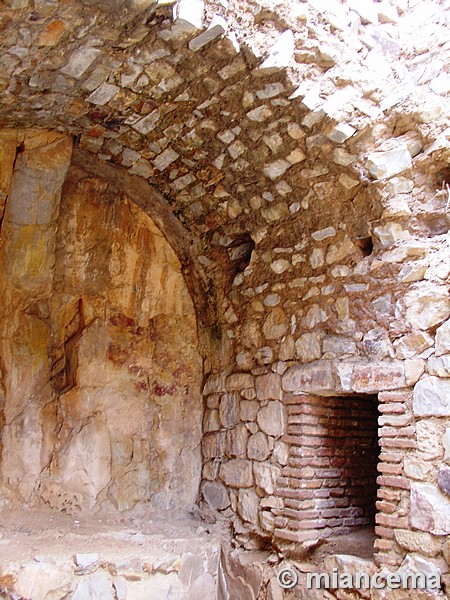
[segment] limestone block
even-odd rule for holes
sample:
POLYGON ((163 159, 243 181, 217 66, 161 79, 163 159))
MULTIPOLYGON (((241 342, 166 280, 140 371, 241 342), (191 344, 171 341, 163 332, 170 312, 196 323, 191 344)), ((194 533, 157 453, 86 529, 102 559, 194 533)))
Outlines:
POLYGON ((450 534, 450 499, 446 496, 434 485, 422 483, 414 483, 411 488, 411 497, 410 520, 412 527, 422 531, 428 532, 439 536, 450 534))
POLYGON ((294 56, 295 46, 294 33, 290 30, 285 30, 278 38, 274 45, 270 48, 268 57, 263 62, 255 71, 256 74, 266 75, 285 69, 289 64, 294 56))
POLYGON ((258 524, 258 515, 260 504, 260 499, 256 493, 253 489, 241 489, 239 491, 237 507, 238 512, 244 521, 250 522, 254 524, 258 524))
POLYGON ((442 457, 443 449, 441 442, 442 436, 443 434, 442 427, 436 419, 427 419, 425 420, 421 420, 417 422, 416 427, 417 448, 419 452, 423 453, 423 459, 432 459, 442 457))
POLYGON ((450 496, 450 468, 448 467, 441 467, 438 474, 438 484, 441 491, 447 495, 450 496))
POLYGON ((207 29, 198 36, 194 38, 190 41, 188 45, 190 50, 195 52, 201 49, 207 44, 217 38, 225 34, 227 30, 227 24, 224 18, 218 15, 214 15, 213 19, 207 29))
POLYGON ((115 600, 115 593, 111 576, 102 570, 81 578, 79 581, 73 596, 73 600, 115 600))
POLYGON ((396 149, 383 152, 375 152, 369 155, 367 165, 370 173, 374 179, 383 179, 391 177, 411 168, 412 166, 411 156, 406 145, 401 145, 396 149))
POLYGON ((67 64, 61 71, 64 74, 78 79, 82 76, 101 53, 100 49, 88 47, 78 49, 71 55, 67 64))
POLYGON ((254 388, 254 378, 251 374, 247 373, 234 373, 227 377, 226 382, 226 389, 229 391, 238 391, 246 389, 254 388))
POLYGON ((406 456, 404 462, 404 471, 405 475, 411 479, 422 481, 428 480, 431 476, 434 470, 432 463, 426 461, 421 459, 416 456, 406 456))
POLYGON ((338 123, 333 127, 326 133, 327 137, 332 141, 340 144, 344 142, 351 137, 356 133, 355 129, 349 125, 344 123, 338 123))
MULTIPOLYGON (((46 600, 49 598, 64 597, 69 591, 73 576, 71 570, 66 567, 59 566, 45 562, 40 562, 31 561, 25 565, 19 575, 15 585, 15 591, 25 598, 33 598, 33 600, 46 600)), ((113 600, 113 596, 109 597, 113 600)))
POLYGON ((255 421, 257 413, 259 409, 259 402, 252 400, 241 400, 240 407, 240 419, 243 421, 255 421))
POLYGON ((209 506, 214 509, 219 510, 223 510, 229 506, 230 504, 228 493, 225 486, 219 482, 213 482, 207 481, 202 483, 201 489, 203 497, 209 506))
POLYGON ((428 533, 399 529, 393 531, 395 539, 400 546, 409 552, 417 552, 432 557, 436 556, 440 552, 441 546, 441 540, 428 533))
POLYGON ((270 340, 277 339, 281 337, 287 333, 289 324, 284 310, 276 306, 269 314, 264 323, 262 328, 263 334, 266 339, 270 340))
POLYGON ((406 309, 406 316, 412 327, 416 329, 427 330, 435 326, 440 324, 448 318, 450 314, 450 299, 446 287, 435 284, 427 283, 407 293, 404 298, 406 309))
POLYGON ((87 101, 93 104, 97 105, 102 106, 106 104, 111 100, 112 100, 119 90, 119 87, 115 85, 107 83, 104 83, 94 91, 88 96, 87 101))
POLYGON ((333 237, 336 235, 336 231, 334 227, 327 227, 327 228, 315 231, 311 234, 311 237, 316 241, 320 241, 329 237, 333 237))
POLYGON ((273 181, 274 180, 281 176, 291 167, 291 163, 283 159, 279 159, 275 161, 266 165, 263 169, 264 174, 273 181))
POLYGON ((323 360, 303 365, 299 365, 292 367, 286 371, 282 378, 282 386, 283 390, 293 392, 296 394, 311 392, 319 395, 330 395, 338 389, 333 362, 323 360))
POLYGON ((204 573, 195 579, 188 589, 184 600, 197 600, 202 597, 207 598, 215 598, 217 593, 216 586, 216 581, 214 577, 211 573, 204 573))
POLYGON ((390 222, 383 226, 377 227, 374 228, 374 233, 379 239, 382 245, 387 245, 395 243, 400 241, 410 236, 409 232, 403 228, 401 224, 394 222, 390 222))
POLYGON ((447 321, 437 328, 436 332, 435 347, 435 355, 440 356, 444 354, 450 353, 450 321, 447 321))
POLYGON ((355 392, 362 393, 370 393, 387 390, 392 390, 402 388, 406 386, 404 364, 398 360, 394 362, 388 362, 372 363, 368 365, 355 365, 351 381, 352 388, 355 392))
POLYGON ((270 453, 270 447, 269 440, 266 434, 260 431, 250 437, 248 441, 247 452, 248 458, 260 461, 264 461, 269 457, 270 453))
POLYGON ((274 445, 273 453, 273 457, 274 461, 281 465, 286 465, 288 461, 289 453, 289 445, 284 442, 280 441, 276 441, 274 445))
POLYGON ((276 483, 277 479, 281 474, 281 469, 277 466, 270 463, 258 462, 259 463, 254 463, 253 467, 256 485, 270 495, 274 493, 276 487, 276 483))
POLYGON ((296 340, 295 345, 296 354, 300 361, 300 362, 305 363, 311 362, 322 357, 322 335, 318 332, 310 332, 302 335, 296 340))
POLYGON ((434 376, 424 377, 424 378, 417 383, 414 389, 413 402, 413 408, 415 416, 450 416, 450 379, 442 379, 434 376))
MULTIPOLYGON (((140 581, 132 581, 128 582, 127 592, 125 600, 160 600, 166 600, 169 598, 172 600, 186 600, 186 593, 176 573, 155 573, 148 578, 140 581)), ((90 600, 97 600, 97 596, 93 596, 90 600)), ((105 596, 103 600, 109 600, 109 596, 105 596)), ((88 597, 84 597, 80 600, 88 600, 88 597)))
POLYGON ((237 393, 225 393, 221 398, 219 406, 219 414, 222 425, 226 428, 235 426, 239 421, 239 397, 237 393))
POLYGON ((343 239, 330 246, 327 252, 326 259, 326 263, 329 265, 342 260, 350 254, 355 251, 356 248, 352 241, 347 237, 344 237, 343 239))
POLYGON ((282 398, 281 379, 279 374, 273 373, 267 373, 269 374, 262 375, 256 378, 256 391, 257 399, 261 401, 270 399, 277 400, 281 400, 282 398))
POLYGON ((427 332, 417 332, 402 337, 395 341, 394 342, 394 346, 396 350, 396 357, 399 359, 404 359, 411 358, 429 348, 433 345, 433 338, 427 332))
POLYGON ((240 457, 245 458, 247 449, 247 444, 249 433, 246 425, 241 423, 232 429, 228 430, 226 434, 226 452, 227 456, 232 457, 240 457))
POLYGON ((262 431, 269 435, 276 437, 279 437, 285 433, 286 423, 286 413, 285 408, 281 402, 277 401, 269 401, 266 405, 260 408, 257 417, 257 421, 262 431))
POLYGON ((261 106, 247 112, 247 117, 252 121, 259 122, 263 122, 269 118, 272 114, 272 110, 266 105, 261 106))
POLYGON ((222 464, 220 468, 220 476, 227 486, 239 488, 248 488, 252 486, 253 482, 253 473, 251 461, 240 459, 234 459, 222 464))
POLYGON ((202 392, 205 397, 211 394, 216 393, 225 392, 226 388, 225 384, 226 376, 222 373, 216 373, 209 376, 205 384, 202 392))

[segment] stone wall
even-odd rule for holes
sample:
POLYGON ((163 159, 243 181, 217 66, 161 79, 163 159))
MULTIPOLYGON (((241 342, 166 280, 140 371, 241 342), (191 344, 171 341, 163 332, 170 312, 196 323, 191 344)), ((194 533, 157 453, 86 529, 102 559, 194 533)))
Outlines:
MULTIPOLYGON (((182 0, 173 4, 149 2, 127 7, 120 19, 105 6, 50 3, 32 12, 27 2, 2 8, 1 122, 9 126, 42 127, 73 133, 78 151, 109 164, 113 170, 142 181, 150 195, 156 187, 172 212, 191 236, 193 255, 180 257, 183 270, 194 265, 205 292, 194 299, 199 324, 206 311, 209 346, 204 345, 205 395, 202 490, 204 501, 233 520, 238 541, 250 545, 261 539, 278 543, 275 522, 285 516, 283 469, 291 468, 292 440, 287 429, 289 402, 305 395, 346 399, 350 395, 378 394, 381 416, 377 519, 377 562, 392 567, 420 555, 448 575, 449 502, 446 467, 450 413, 448 402, 449 237, 448 198, 449 170, 448 77, 444 67, 449 48, 447 3, 410 1, 272 3, 210 2, 188 4, 182 0)), ((310 534, 320 539, 319 528, 310 534)))
POLYGON ((201 467, 200 446, 202 406, 200 392, 202 364, 198 353, 195 314, 177 256, 150 218, 113 185, 70 165, 71 140, 59 134, 31 131, 2 131, 1 136, 9 150, 2 159, 2 171, 10 175, 2 227, 2 287, 3 303, 2 328, 3 384, 5 388, 2 466, 2 480, 28 502, 42 500, 56 508, 72 511, 89 508, 126 510, 144 502, 155 508, 187 508, 196 502, 201 467))

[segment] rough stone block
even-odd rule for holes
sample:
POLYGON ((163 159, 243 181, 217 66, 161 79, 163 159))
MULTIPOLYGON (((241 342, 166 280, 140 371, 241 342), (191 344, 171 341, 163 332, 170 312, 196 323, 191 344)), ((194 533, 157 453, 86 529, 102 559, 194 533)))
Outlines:
POLYGON ((249 389, 254 387, 254 378, 251 374, 247 373, 235 373, 228 376, 226 380, 226 389, 229 391, 240 391, 244 389, 249 389))
POLYGON ((323 360, 303 365, 299 365, 292 367, 286 371, 282 378, 282 387, 284 391, 294 392, 295 394, 306 393, 313 393, 319 395, 331 395, 338 390, 335 371, 333 362, 323 360))
POLYGON ((406 386, 404 367, 403 363, 399 361, 391 363, 374 363, 367 365, 355 365, 351 380, 351 384, 353 391, 360 393, 370 393, 387 390, 392 390, 402 388, 406 386))
POLYGON ((355 129, 349 125, 344 123, 340 123, 332 127, 326 134, 329 139, 335 142, 340 144, 344 142, 351 137, 356 133, 355 129))
POLYGON ((444 354, 450 353, 450 321, 446 321, 436 330, 435 349, 435 355, 440 356, 444 354))
POLYGON ((218 510, 223 510, 229 506, 230 502, 227 490, 223 484, 219 482, 203 482, 201 487, 203 496, 205 500, 211 508, 218 510))
POLYGON ((247 452, 248 458, 260 461, 264 461, 269 457, 270 453, 270 447, 269 440, 266 434, 260 431, 250 437, 248 441, 247 452))
POLYGON ((256 378, 256 391, 257 399, 261 401, 273 399, 274 400, 282 400, 281 378, 279 374, 273 373, 267 373, 269 374, 262 375, 256 378))
POLYGON ((369 155, 367 165, 370 173, 374 179, 383 179, 391 177, 400 173, 412 167, 411 155, 406 146, 402 146, 396 149, 384 152, 376 152, 369 155))
POLYGON ((432 376, 424 378, 416 384, 414 389, 413 404, 413 411, 416 416, 450 416, 450 380, 432 376))
POLYGON ((224 18, 215 14, 212 21, 207 30, 202 33, 198 36, 189 41, 189 49, 195 52, 202 48, 207 44, 217 38, 226 33, 227 29, 227 24, 224 18))
POLYGON ((96 48, 88 48, 82 48, 74 52, 71 56, 68 63, 61 71, 64 74, 79 79, 86 71, 100 54, 100 50, 96 48))
POLYGON ((422 531, 428 532, 439 536, 450 534, 450 500, 434 485, 422 483, 417 483, 412 485, 411 492, 410 519, 412 527, 422 531))
POLYGON ((224 428, 225 427, 234 427, 239 421, 239 397, 237 393, 227 393, 222 396, 220 401, 219 408, 219 412, 220 420, 224 428))
POLYGON ((436 556, 440 552, 441 546, 441 541, 430 534, 426 533, 407 530, 398 529, 394 531, 394 538, 400 546, 409 552, 417 552, 432 557, 436 556))
POLYGON ((253 484, 253 473, 251 461, 240 459, 233 459, 225 463, 220 466, 220 476, 227 486, 238 488, 250 488, 253 484))
POLYGON ((440 490, 446 494, 446 495, 450 496, 450 468, 448 467, 443 467, 439 470, 438 477, 438 483, 440 490))
POLYGON ((262 431, 269 435, 276 437, 279 437, 285 433, 286 423, 286 413, 285 408, 281 402, 277 401, 269 401, 266 405, 260 408, 257 417, 257 421, 262 431))
POLYGON ((440 324, 450 316, 450 300, 447 288, 436 284, 427 283, 405 294, 406 316, 412 327, 423 330, 427 330, 440 324))

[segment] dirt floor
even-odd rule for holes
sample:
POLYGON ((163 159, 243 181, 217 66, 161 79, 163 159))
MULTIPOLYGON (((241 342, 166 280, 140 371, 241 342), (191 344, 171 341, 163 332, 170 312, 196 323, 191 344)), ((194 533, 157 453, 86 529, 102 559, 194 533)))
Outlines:
POLYGON ((219 525, 206 524, 200 518, 180 513, 146 513, 129 515, 123 514, 111 516, 94 514, 76 517, 52 510, 41 509, 37 510, 3 509, 0 513, 0 566, 15 561, 21 562, 37 555, 47 555, 64 557, 72 556, 76 553, 97 553, 102 556, 130 558, 152 553, 159 554, 178 552, 191 545, 202 542, 211 537, 213 541, 224 539, 225 533, 219 525))

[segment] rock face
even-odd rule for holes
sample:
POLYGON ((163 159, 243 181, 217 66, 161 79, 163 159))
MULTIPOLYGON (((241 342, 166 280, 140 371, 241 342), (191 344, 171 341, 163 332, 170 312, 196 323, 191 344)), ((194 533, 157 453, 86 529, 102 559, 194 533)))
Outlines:
MULTIPOLYGON (((197 349, 196 322, 192 304, 174 252, 149 217, 125 197, 118 197, 106 182, 70 167, 71 140, 59 134, 30 132, 21 137, 24 148, 14 165, 2 226, 2 294, 9 299, 2 314, 4 417, 2 478, 25 499, 40 498, 55 508, 67 510, 91 509, 98 506, 124 510, 148 502, 157 508, 183 507, 195 503, 200 478, 201 366, 197 349)), ((12 161, 4 160, 2 169, 12 169, 12 161)), ((19 145, 16 132, 9 135, 19 145)))

